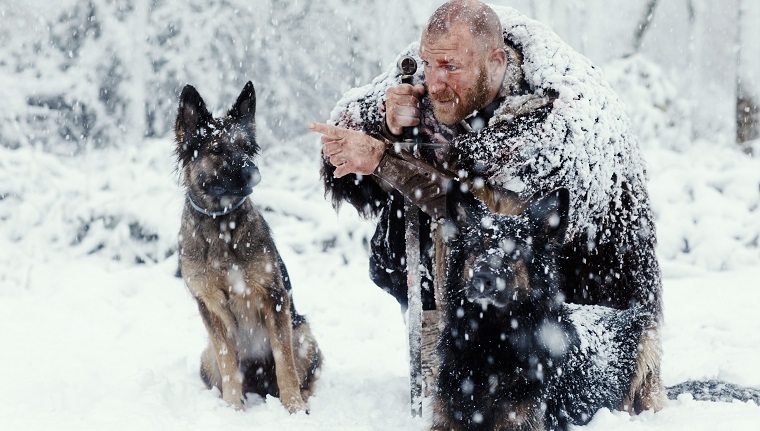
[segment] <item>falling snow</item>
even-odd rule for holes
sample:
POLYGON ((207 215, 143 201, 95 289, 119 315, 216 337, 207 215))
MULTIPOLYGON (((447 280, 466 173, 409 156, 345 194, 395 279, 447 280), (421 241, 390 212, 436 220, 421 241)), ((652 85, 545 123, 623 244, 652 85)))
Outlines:
MULTIPOLYGON (((135 31, 129 13, 117 9, 127 3, 147 8, 148 2, 95 1, 109 27, 95 42, 95 26, 75 14, 53 32, 84 44, 61 51, 48 40, 27 46, 21 44, 46 31, 47 23, 23 7, 26 2, 0 2, 0 78, 4 112, 0 114, 0 323, 7 352, 0 360, 0 430, 166 429, 207 429, 402 431, 426 431, 425 420, 410 417, 405 326, 397 303, 368 280, 367 245, 374 228, 346 206, 337 216, 324 198, 317 170, 319 143, 302 129, 304 121, 325 119, 342 92, 371 81, 379 57, 389 71, 395 54, 415 38, 418 31, 376 32, 375 38, 333 44, 314 29, 327 23, 341 42, 358 34, 333 24, 353 18, 360 32, 428 12, 421 1, 411 5, 412 11, 380 2, 361 14, 312 2, 313 16, 303 17, 304 2, 266 2, 257 13, 249 13, 256 2, 231 1, 241 10, 221 7, 225 2, 192 2, 207 13, 180 13, 187 5, 159 1, 151 19, 165 24, 166 33, 142 27, 135 31), (307 315, 326 361, 309 414, 289 415, 277 400, 249 400, 244 412, 233 411, 214 391, 205 390, 198 374, 200 355, 207 342, 196 304, 175 274, 177 267, 177 235, 183 198, 176 175, 171 131, 178 87, 191 80, 214 95, 213 107, 227 106, 247 77, 255 80, 270 108, 260 125, 262 182, 251 195, 267 219, 289 271, 299 311, 307 315), (155 73, 147 76, 148 90, 158 95, 146 117, 133 115, 145 98, 145 88, 133 85, 131 73, 148 57, 155 59, 155 73), (132 51, 121 44, 143 34, 166 45, 130 62, 132 51), (304 23, 304 37, 282 39, 262 23, 277 18, 280 25, 304 23), (224 37, 243 39, 254 41, 230 52, 219 49, 224 37), (321 46, 330 46, 330 67, 308 55, 321 46), (73 38, 65 29, 72 25, 83 30, 81 39, 73 38), (301 79, 282 84, 294 69, 302 72, 301 79), (101 80, 108 84, 101 95, 90 83, 101 80), (239 34, 236 25, 253 28, 252 34, 239 34), (218 38, 208 38, 207 30, 219 27, 218 38), (318 103, 306 96, 318 92, 323 100, 318 103), (145 122, 146 131, 132 125, 145 122)), ((756 317, 760 294, 760 161, 732 149, 733 136, 692 138, 691 128, 684 121, 683 89, 647 57, 639 56, 598 64, 625 104, 646 161, 664 279, 663 375, 666 385, 709 377, 760 388, 760 323, 756 317)), ((752 403, 699 402, 684 394, 662 411, 634 416, 601 410, 583 430, 757 430, 760 408, 752 403)), ((33 2, 51 10, 53 2, 69 8, 77 1, 33 2)), ((239 274, 231 273, 230 289, 241 289, 239 274)), ((587 334, 588 346, 604 334, 587 334)))

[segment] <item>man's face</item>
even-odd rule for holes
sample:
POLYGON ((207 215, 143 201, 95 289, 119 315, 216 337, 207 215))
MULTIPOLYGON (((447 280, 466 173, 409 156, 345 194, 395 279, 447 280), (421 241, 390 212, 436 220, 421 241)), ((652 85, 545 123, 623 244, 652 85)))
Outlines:
POLYGON ((489 74, 486 65, 488 52, 476 43, 468 27, 463 25, 458 25, 448 30, 446 34, 429 37, 426 33, 422 36, 420 53, 423 63, 429 98, 432 102, 435 117, 444 124, 452 125, 459 122, 476 110, 483 108, 489 101, 489 74))

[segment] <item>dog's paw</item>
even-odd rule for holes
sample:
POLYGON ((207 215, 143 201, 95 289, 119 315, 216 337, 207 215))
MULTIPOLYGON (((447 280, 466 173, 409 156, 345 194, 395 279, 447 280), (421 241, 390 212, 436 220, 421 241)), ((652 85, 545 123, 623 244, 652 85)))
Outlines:
POLYGON ((308 413, 308 404, 304 401, 299 392, 295 395, 291 396, 282 396, 281 401, 283 405, 291 414, 303 411, 304 412, 308 413))
POLYGON ((243 399, 241 395, 241 391, 236 390, 232 390, 223 394, 223 400, 225 401, 236 410, 243 410, 244 408, 243 399))

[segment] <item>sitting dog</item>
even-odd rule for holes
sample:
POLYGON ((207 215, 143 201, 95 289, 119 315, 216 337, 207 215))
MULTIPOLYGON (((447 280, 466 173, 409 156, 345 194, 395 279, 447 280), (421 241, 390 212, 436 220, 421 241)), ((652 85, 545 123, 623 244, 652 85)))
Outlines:
POLYGON ((561 282, 557 261, 567 225, 569 194, 564 188, 531 202, 520 217, 491 214, 471 193, 462 191, 457 182, 447 194, 447 221, 443 226, 449 253, 444 290, 444 327, 437 348, 440 365, 433 402, 433 430, 443 431, 567 429, 569 425, 586 424, 599 408, 622 408, 634 375, 640 335, 651 324, 653 317, 639 308, 617 311, 606 307, 566 305, 558 293, 561 282))
POLYGON ((290 281, 284 264, 276 248, 268 225, 249 197, 260 178, 254 159, 260 150, 255 138, 255 93, 252 83, 248 82, 226 117, 217 120, 209 113, 201 96, 190 84, 182 90, 175 126, 178 163, 186 194, 179 237, 181 273, 190 292, 197 301, 200 314, 208 333, 209 343, 201 358, 201 376, 206 385, 220 389, 222 398, 237 409, 242 409, 246 392, 277 396, 290 413, 308 409, 306 402, 312 393, 322 359, 318 346, 304 317, 297 313, 293 304, 290 281))

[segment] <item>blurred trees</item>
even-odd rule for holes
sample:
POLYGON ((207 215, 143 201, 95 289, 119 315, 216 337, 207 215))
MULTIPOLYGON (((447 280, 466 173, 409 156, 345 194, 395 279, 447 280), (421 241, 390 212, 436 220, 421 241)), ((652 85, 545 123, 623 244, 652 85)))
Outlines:
MULTIPOLYGON (((85 149, 119 145, 145 137, 171 137, 177 96, 186 82, 196 86, 214 111, 226 110, 247 80, 253 80, 257 91, 259 136, 265 146, 269 140, 289 141, 303 134, 305 121, 327 119, 334 104, 345 91, 368 82, 394 60, 395 54, 419 36, 420 26, 441 0, 328 0, 317 2, 302 0, 64 0, 55 15, 41 15, 30 5, 0 0, 0 79, 14 83, 0 88, 5 108, 0 114, 0 146, 36 145, 58 154, 76 154, 85 149)), ((758 101, 760 97, 760 2, 753 0, 635 0, 491 0, 495 4, 511 6, 550 25, 566 41, 602 67, 635 54, 654 62, 663 72, 657 79, 671 81, 675 88, 657 109, 680 111, 669 115, 688 140, 701 138, 747 142, 758 139, 758 101)), ((638 60, 636 66, 617 70, 643 72, 639 85, 646 86, 656 71, 638 60)))
POLYGON ((171 137, 178 95, 185 84, 193 84, 201 93, 212 111, 227 110, 247 80, 253 80, 258 98, 258 132, 263 144, 272 139, 286 141, 304 133, 306 120, 325 120, 337 99, 350 88, 370 81, 381 70, 381 61, 388 61, 418 34, 400 0, 368 3, 358 0, 330 0, 317 2, 289 0, 78 0, 51 18, 36 16, 17 5, 0 6, 1 12, 0 41, 4 42, 0 64, 0 75, 18 84, 0 94, 14 101, 2 122, 14 127, 0 128, 0 144, 7 146, 37 145, 57 154, 77 154, 85 149, 117 145, 145 137, 171 137), (13 26, 21 35, 11 35, 13 26), (386 32, 393 25, 398 31, 386 32))
POLYGON ((638 53, 657 63, 670 77, 687 105, 686 130, 690 131, 691 139, 734 138, 740 144, 760 138, 758 104, 760 100, 760 2, 753 0, 613 0, 495 0, 495 3, 513 6, 552 26, 564 40, 602 66, 617 59, 638 53))

